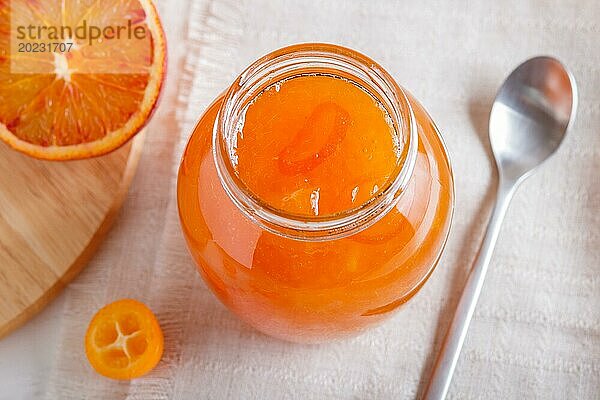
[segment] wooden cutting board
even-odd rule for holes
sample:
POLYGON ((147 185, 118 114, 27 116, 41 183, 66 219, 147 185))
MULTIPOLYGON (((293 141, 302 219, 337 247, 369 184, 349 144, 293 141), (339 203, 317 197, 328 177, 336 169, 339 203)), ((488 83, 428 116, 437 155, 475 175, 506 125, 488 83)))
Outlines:
POLYGON ((40 161, 19 153, 0 142, 0 338, 15 329, 41 310, 70 281, 77 275, 90 258, 105 235, 123 201, 137 166, 143 142, 144 134, 140 134, 132 142, 105 156, 81 161, 59 162, 40 161))

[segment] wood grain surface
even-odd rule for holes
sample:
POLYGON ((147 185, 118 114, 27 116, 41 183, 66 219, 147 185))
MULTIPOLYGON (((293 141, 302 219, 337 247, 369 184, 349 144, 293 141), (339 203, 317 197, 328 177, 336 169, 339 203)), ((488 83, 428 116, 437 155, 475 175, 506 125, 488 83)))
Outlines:
POLYGON ((15 329, 43 308, 67 283, 73 279, 88 261, 108 230, 124 199, 138 162, 145 136, 141 133, 137 138, 116 151, 101 157, 85 160, 65 162, 40 161, 19 153, 0 142, 0 338, 15 329))

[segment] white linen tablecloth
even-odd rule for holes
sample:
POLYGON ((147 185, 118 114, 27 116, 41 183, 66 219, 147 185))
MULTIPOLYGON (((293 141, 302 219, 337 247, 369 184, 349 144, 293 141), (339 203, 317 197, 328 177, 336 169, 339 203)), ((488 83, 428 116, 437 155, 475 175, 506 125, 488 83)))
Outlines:
POLYGON ((138 173, 117 223, 90 264, 63 294, 56 357, 38 394, 47 399, 412 399, 422 390, 487 223, 496 181, 487 134, 488 111, 498 86, 512 69, 531 56, 545 54, 557 56, 571 68, 579 85, 579 108, 576 123, 557 154, 520 188, 507 215, 487 279, 448 396, 461 399, 600 399, 600 22, 600 3, 594 0, 546 1, 539 0, 471 1, 229 0, 159 1, 169 42, 170 57, 166 91, 150 129, 138 173), (385 324, 353 339, 320 345, 288 344, 262 335, 235 318, 210 293, 195 270, 180 231, 176 206, 176 173, 180 157, 194 123, 208 105, 248 63, 275 48, 304 41, 326 41, 351 47, 377 60, 430 110, 448 146, 456 178, 456 211, 450 238, 439 267, 420 293, 385 324), (123 297, 138 298, 156 312, 165 333, 165 354, 158 368, 146 377, 129 382, 115 382, 96 375, 86 361, 82 343, 89 318, 104 304, 123 297))

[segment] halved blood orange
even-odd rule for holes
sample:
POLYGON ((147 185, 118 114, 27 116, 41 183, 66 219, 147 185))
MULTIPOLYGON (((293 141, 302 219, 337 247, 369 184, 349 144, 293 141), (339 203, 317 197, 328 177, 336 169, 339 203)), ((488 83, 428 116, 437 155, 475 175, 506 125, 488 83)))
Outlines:
POLYGON ((0 138, 15 149, 38 158, 53 160, 79 159, 105 154, 121 146, 138 132, 147 122, 156 106, 163 83, 166 69, 166 47, 165 36, 156 10, 151 0, 116 0, 108 2, 100 0, 0 0, 0 138), (41 32, 35 28, 42 26, 57 28, 58 39, 45 29, 41 32), (92 26, 107 34, 94 39, 90 33, 92 26), (26 39, 32 46, 21 47, 18 34, 26 39), (34 31, 16 30, 21 26, 35 26, 34 31), (123 27, 118 38, 113 35, 118 27, 123 27), (68 52, 60 43, 72 43, 68 52), (31 52, 33 48, 41 49, 43 44, 45 51, 31 52))

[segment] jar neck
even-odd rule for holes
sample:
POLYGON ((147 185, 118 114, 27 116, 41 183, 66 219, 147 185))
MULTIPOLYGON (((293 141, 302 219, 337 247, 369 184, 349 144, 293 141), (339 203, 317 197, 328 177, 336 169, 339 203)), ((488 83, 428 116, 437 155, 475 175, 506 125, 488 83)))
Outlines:
POLYGON ((329 44, 301 44, 280 49, 261 58, 247 68, 233 83, 226 94, 213 128, 213 156, 220 180, 227 194, 243 214, 267 231, 289 238, 307 241, 327 241, 352 235, 374 224, 393 208, 406 187, 413 173, 417 155, 418 139, 415 117, 407 96, 388 73, 372 60, 352 50, 329 44), (240 179, 236 170, 237 162, 237 138, 244 124, 245 112, 252 101, 269 86, 293 77, 312 74, 327 75, 343 78, 357 85, 374 97, 385 110, 390 118, 390 123, 398 137, 399 149, 399 162, 385 186, 375 195, 357 207, 326 216, 300 217, 272 207, 254 194, 249 189, 240 179))

